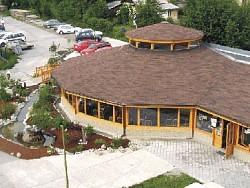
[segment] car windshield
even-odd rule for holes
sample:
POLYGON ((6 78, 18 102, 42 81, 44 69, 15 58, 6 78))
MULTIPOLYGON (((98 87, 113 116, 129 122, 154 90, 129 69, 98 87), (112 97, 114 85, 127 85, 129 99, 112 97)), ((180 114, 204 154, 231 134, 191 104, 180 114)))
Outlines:
POLYGON ((97 49, 97 46, 94 44, 93 44, 89 46, 89 49, 97 49))
POLYGON ((85 42, 82 41, 78 42, 78 45, 83 45, 84 43, 85 42))

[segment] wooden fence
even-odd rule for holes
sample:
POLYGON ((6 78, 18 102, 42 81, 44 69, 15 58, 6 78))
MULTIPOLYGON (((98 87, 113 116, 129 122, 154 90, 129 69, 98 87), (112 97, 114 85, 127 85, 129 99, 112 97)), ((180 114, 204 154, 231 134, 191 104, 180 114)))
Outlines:
POLYGON ((39 77, 42 76, 42 82, 45 83, 50 81, 51 79, 51 73, 54 69, 60 65, 61 64, 46 64, 46 65, 38 67, 36 67, 35 77, 39 77))

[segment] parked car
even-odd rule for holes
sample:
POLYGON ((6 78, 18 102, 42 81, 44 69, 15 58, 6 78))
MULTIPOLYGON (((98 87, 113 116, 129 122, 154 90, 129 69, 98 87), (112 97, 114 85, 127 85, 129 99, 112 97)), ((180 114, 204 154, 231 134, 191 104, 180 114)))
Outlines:
POLYGON ((98 36, 101 38, 102 38, 103 34, 101 31, 94 31, 94 30, 90 28, 86 28, 82 29, 82 28, 74 34, 77 36, 79 33, 80 32, 89 32, 93 34, 91 35, 98 36))
POLYGON ((68 34, 77 32, 82 28, 76 27, 74 27, 70 25, 62 25, 58 26, 58 27, 56 31, 57 33, 62 34, 68 34))
POLYGON ((2 34, 0 34, 0 44, 2 47, 6 45, 8 43, 6 42, 18 40, 26 41, 26 36, 21 32, 16 32, 14 33, 10 32, 6 32, 2 34))
POLYGON ((81 51, 80 53, 81 55, 85 55, 90 54, 95 52, 99 49, 107 49, 112 48, 111 44, 108 42, 98 42, 96 43, 95 43, 91 45, 87 48, 81 51))
POLYGON ((79 41, 90 39, 95 40, 99 42, 102 40, 102 37, 98 36, 95 36, 92 32, 88 31, 83 31, 85 32, 79 32, 78 35, 77 35, 75 40, 77 41, 75 42, 81 42, 79 41))
POLYGON ((59 25, 61 25, 63 24, 56 19, 51 19, 49 20, 45 22, 44 22, 43 26, 47 28, 51 28, 55 27, 59 25))
POLYGON ((16 45, 17 47, 17 45, 21 47, 22 50, 30 49, 34 47, 34 45, 30 43, 20 40, 16 40, 14 41, 9 41, 6 46, 8 47, 6 48, 13 49, 14 49, 16 45))
POLYGON ((81 41, 76 44, 74 44, 74 50, 80 52, 84 49, 88 48, 90 45, 96 42, 97 41, 89 39, 87 40, 81 41))

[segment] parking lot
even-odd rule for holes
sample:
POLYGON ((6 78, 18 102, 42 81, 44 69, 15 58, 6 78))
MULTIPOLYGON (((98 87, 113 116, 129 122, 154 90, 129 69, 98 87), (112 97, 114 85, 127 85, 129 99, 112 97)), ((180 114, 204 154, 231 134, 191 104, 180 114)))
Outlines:
MULTIPOLYGON (((70 34, 60 35, 56 33, 53 29, 46 29, 42 27, 42 22, 35 22, 30 24, 14 19, 11 17, 4 17, 5 21, 5 25, 6 31, 17 32, 23 32, 26 36, 27 42, 34 44, 34 48, 30 50, 23 51, 21 55, 20 54, 20 59, 18 64, 16 64, 14 68, 10 70, 12 79, 20 79, 26 82, 27 86, 31 85, 35 85, 41 82, 41 78, 34 79, 33 77, 36 67, 45 65, 50 57, 49 47, 53 42, 57 45, 59 45, 59 49, 67 49, 72 48, 75 41, 75 34, 70 34)), ((103 40, 111 43, 113 47, 120 46, 127 43, 120 41, 104 37, 103 40)), ((73 53, 68 57, 74 57, 79 55, 79 53, 73 53)), ((4 71, 0 71, 0 73, 6 74, 4 73, 8 70, 4 71)))

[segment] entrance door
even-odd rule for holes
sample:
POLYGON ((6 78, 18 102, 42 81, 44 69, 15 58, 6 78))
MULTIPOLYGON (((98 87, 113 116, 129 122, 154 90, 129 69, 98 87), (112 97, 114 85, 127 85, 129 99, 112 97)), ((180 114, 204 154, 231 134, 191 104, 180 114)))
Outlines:
POLYGON ((225 158, 228 159, 228 157, 232 155, 233 154, 234 144, 234 128, 233 123, 229 123, 228 125, 227 123, 227 129, 226 144, 226 149, 225 158))

